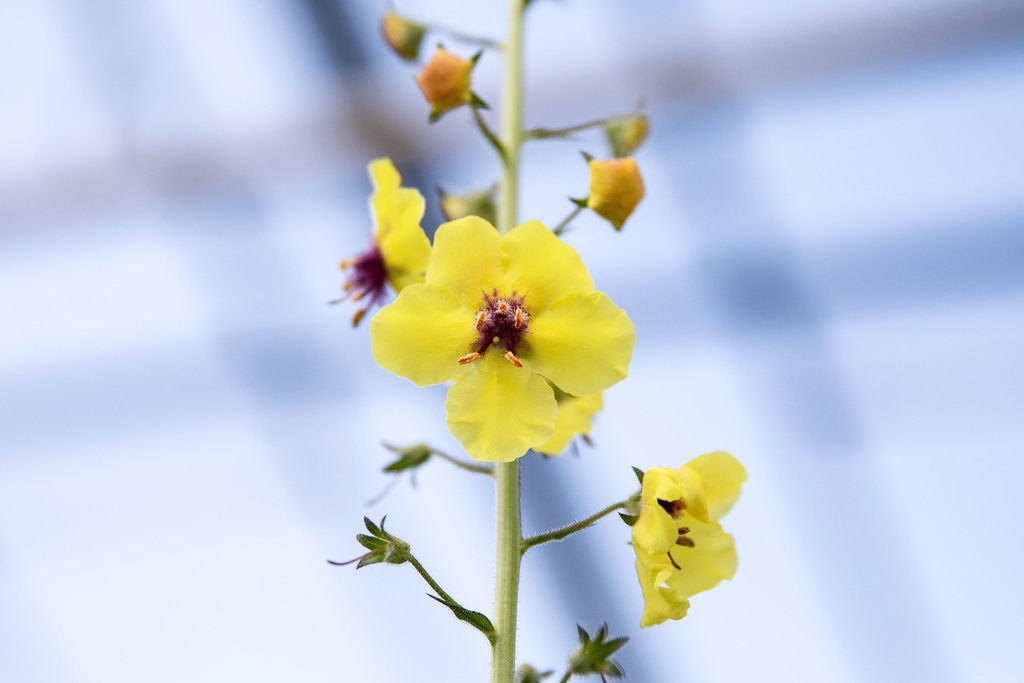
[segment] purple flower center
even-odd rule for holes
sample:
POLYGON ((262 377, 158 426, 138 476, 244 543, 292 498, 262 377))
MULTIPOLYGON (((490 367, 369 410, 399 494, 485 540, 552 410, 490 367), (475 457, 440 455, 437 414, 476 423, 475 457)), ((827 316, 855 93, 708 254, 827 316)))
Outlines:
POLYGON ((353 301, 365 301, 365 305, 354 313, 352 321, 353 326, 357 326, 370 308, 381 304, 385 296, 387 281, 387 273, 383 257, 377 244, 373 243, 369 249, 355 258, 342 261, 340 266, 342 270, 347 272, 348 276, 343 286, 344 296, 330 303, 336 303, 349 299, 353 301))
POLYGON ((483 293, 484 306, 474 314, 474 324, 478 334, 477 339, 472 348, 476 350, 458 359, 461 365, 480 358, 492 345, 504 346, 504 356, 510 363, 520 368, 522 364, 516 355, 529 325, 530 317, 523 305, 525 297, 519 296, 514 290, 509 297, 501 297, 495 288, 490 294, 483 293))

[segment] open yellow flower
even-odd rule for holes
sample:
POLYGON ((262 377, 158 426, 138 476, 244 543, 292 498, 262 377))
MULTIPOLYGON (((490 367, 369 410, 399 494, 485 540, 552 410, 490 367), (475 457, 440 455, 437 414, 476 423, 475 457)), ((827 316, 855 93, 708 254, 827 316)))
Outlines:
POLYGON ((441 225, 436 234, 423 284, 409 286, 374 318, 370 331, 374 358, 382 367, 421 386, 453 381, 445 404, 449 429, 473 459, 487 461, 512 461, 551 438, 558 413, 554 392, 547 380, 573 395, 586 396, 608 388, 626 376, 635 340, 634 323, 604 294, 597 291, 577 252, 537 221, 525 222, 502 237, 488 222, 474 215, 441 225))
POLYGON ((602 393, 598 393, 580 397, 569 395, 555 388, 558 411, 554 429, 551 437, 541 445, 533 447, 535 451, 545 455, 554 456, 561 454, 575 437, 581 436, 585 439, 589 435, 594 414, 602 409, 603 405, 602 393))
POLYGON ((340 265, 342 271, 349 271, 349 276, 343 286, 345 294, 340 300, 364 301, 365 305, 354 313, 352 324, 357 325, 371 307, 382 304, 388 283, 397 293, 409 285, 423 281, 430 250, 430 242, 419 223, 423 215, 425 205, 423 196, 415 189, 401 187, 401 177, 389 158, 379 158, 369 162, 368 173, 375 188, 369 202, 375 225, 375 232, 370 249, 354 258, 343 260, 340 265))
POLYGON ((685 616, 689 606, 689 597, 714 587, 724 579, 731 579, 737 568, 737 558, 733 538, 723 530, 717 520, 727 513, 737 498, 747 475, 743 466, 728 453, 720 451, 700 456, 679 468, 653 468, 644 473, 638 519, 632 528, 632 543, 637 556, 636 567, 645 602, 641 626, 646 627, 685 616))

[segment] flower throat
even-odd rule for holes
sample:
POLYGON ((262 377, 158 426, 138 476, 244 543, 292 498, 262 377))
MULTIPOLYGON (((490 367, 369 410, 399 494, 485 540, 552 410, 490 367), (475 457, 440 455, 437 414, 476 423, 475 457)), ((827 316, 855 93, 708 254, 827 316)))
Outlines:
POLYGON ((528 327, 530 317, 523 305, 524 299, 514 291, 506 298, 500 297, 496 288, 490 295, 483 293, 484 306, 474 314, 474 324, 478 334, 474 351, 458 359, 459 364, 466 364, 481 357, 493 345, 503 345, 505 349, 505 359, 516 367, 522 367, 522 363, 516 354, 528 327))

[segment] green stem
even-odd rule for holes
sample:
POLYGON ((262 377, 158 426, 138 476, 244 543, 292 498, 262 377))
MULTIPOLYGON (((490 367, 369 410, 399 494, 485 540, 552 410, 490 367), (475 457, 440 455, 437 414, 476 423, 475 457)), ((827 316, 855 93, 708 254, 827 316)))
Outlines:
POLYGON ((523 539, 521 547, 524 554, 529 548, 546 543, 563 539, 588 527, 597 521, 615 511, 626 507, 628 501, 621 501, 603 509, 589 517, 567 526, 541 534, 523 539))
POLYGON ((516 635, 519 581, 522 553, 521 544, 520 469, 518 460, 510 463, 499 463, 495 469, 497 520, 497 538, 494 623, 496 637, 492 649, 491 683, 513 683, 516 657, 516 635))
POLYGON ((431 454, 436 456, 462 469, 472 472, 485 474, 493 476, 494 472, 494 467, 487 465, 481 465, 465 461, 438 450, 432 447, 428 447, 431 454))
POLYGON ((559 236, 563 234, 573 219, 583 210, 584 206, 577 205, 571 213, 564 219, 552 230, 555 235, 559 236))
POLYGON ((458 604, 450 595, 446 593, 434 579, 430 575, 414 556, 410 556, 408 561, 435 592, 443 599, 451 603, 458 604))
MULTIPOLYGON (((514 683, 516 655, 517 619, 522 537, 520 498, 520 468, 517 460, 509 463, 498 463, 494 471, 496 486, 496 559, 494 625, 496 635, 492 647, 491 683, 514 683)), ((522 141, 522 33, 525 0, 508 0, 509 20, 505 44, 506 69, 503 86, 500 133, 504 154, 497 222, 500 234, 507 234, 517 223, 518 201, 519 154, 522 141)))

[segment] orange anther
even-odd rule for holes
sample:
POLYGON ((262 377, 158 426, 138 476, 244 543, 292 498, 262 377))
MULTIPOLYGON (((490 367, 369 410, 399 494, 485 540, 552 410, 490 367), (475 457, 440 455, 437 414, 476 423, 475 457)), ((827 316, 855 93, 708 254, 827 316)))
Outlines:
POLYGON ((458 359, 458 364, 463 365, 475 360, 481 357, 481 354, 477 352, 474 352, 463 356, 458 359))
POLYGON ((521 368, 523 364, 510 350, 505 353, 505 358, 512 364, 518 368, 521 368))
POLYGON ((482 311, 478 311, 475 322, 476 330, 480 331, 486 321, 487 315, 486 311, 480 310, 482 311))
POLYGON ((514 327, 519 330, 525 323, 528 317, 528 316, 522 308, 517 307, 515 312, 514 323, 514 327))

